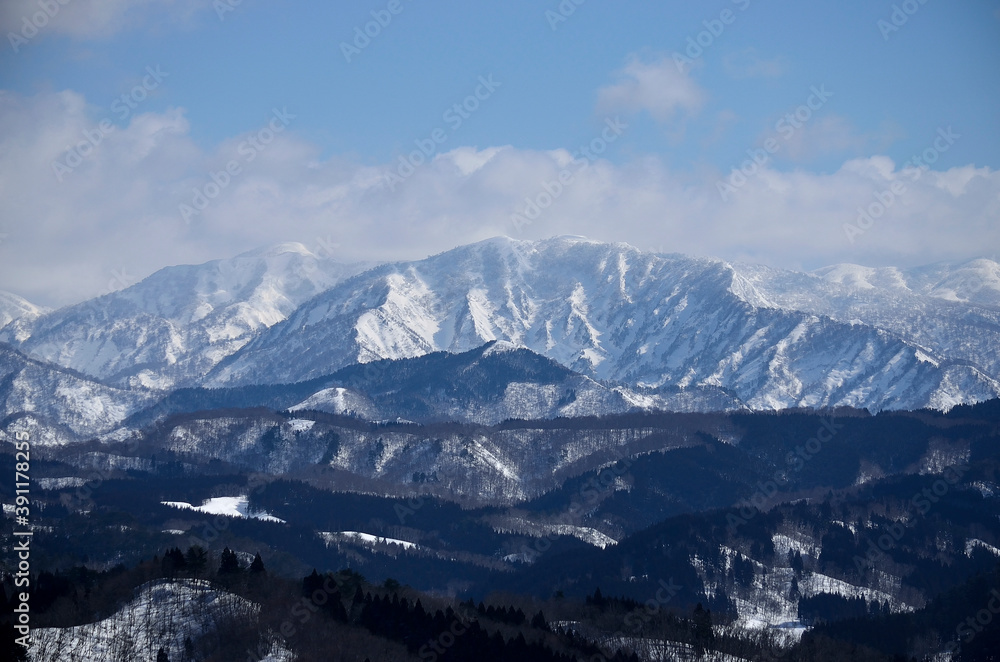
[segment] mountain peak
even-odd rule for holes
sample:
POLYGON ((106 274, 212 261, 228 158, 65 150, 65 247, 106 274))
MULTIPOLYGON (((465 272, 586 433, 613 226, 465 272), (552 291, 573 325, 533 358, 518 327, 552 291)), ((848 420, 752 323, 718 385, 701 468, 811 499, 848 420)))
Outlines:
POLYGON ((528 348, 518 344, 504 340, 494 340, 486 344, 483 348, 481 356, 485 357, 497 354, 505 354, 528 348))
POLYGON ((319 258, 315 254, 308 249, 305 245, 299 242, 283 242, 251 250, 243 253, 237 256, 239 258, 258 258, 275 257, 286 254, 297 254, 306 257, 319 258))
POLYGON ((0 329, 12 321, 20 319, 29 322, 42 315, 50 311, 49 309, 36 305, 17 295, 12 293, 0 290, 0 329))

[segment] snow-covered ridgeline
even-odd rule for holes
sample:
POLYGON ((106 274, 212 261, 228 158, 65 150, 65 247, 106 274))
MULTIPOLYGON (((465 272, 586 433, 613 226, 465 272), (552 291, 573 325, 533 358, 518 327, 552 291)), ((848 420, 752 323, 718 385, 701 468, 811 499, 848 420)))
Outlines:
MULTIPOLYGON (((212 371, 206 382, 213 385, 299 381, 354 363, 421 356, 434 351, 463 352, 495 339, 526 347, 582 374, 631 386, 688 391, 699 388, 724 390, 754 409, 846 405, 876 409, 942 407, 994 397, 1000 392, 1000 366, 989 348, 1000 342, 1000 305, 984 294, 964 301, 951 300, 929 287, 859 286, 854 280, 730 265, 722 261, 645 253, 623 244, 605 244, 570 238, 525 242, 502 238, 466 246, 416 262, 383 265, 330 288, 266 331, 212 371), (912 333, 892 319, 916 305, 921 314, 908 318, 912 333), (928 336, 924 329, 944 326, 948 333, 928 336)), ((982 287, 991 292, 996 283, 989 279, 982 287)))
MULTIPOLYGON (((130 662, 156 662, 158 652, 162 647, 170 659, 185 660, 185 639, 192 642, 228 623, 249 623, 255 621, 259 612, 259 606, 240 597, 214 587, 208 581, 185 579, 153 582, 141 588, 135 598, 113 615, 95 623, 67 628, 43 628, 32 631, 31 659, 59 662, 81 660, 98 660, 130 662)), ((264 660, 268 662, 291 662, 292 652, 277 645, 264 660)))

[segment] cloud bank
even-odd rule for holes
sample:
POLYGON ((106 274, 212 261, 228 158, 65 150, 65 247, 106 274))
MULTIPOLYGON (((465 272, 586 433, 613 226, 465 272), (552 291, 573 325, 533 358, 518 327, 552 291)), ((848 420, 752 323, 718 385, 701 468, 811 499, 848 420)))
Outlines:
POLYGON ((17 37, 30 40, 39 34, 48 33, 66 35, 81 39, 104 38, 126 29, 149 23, 160 16, 176 21, 187 21, 197 12, 212 9, 213 0, 5 0, 0 5, 0 32, 11 40, 8 33, 16 35, 11 44, 16 53, 19 45, 17 37))
MULTIPOLYGON (((63 305, 130 284, 166 265, 206 261, 282 241, 296 241, 342 261, 418 258, 495 235, 532 239, 567 233, 632 243, 639 248, 762 262, 780 267, 813 268, 839 262, 906 265, 995 255, 1000 247, 1000 172, 969 166, 942 170, 908 167, 881 156, 851 159, 829 174, 780 169, 773 161, 755 169, 737 190, 723 199, 717 185, 731 173, 672 171, 659 157, 639 156, 616 163, 601 156, 586 160, 568 150, 537 151, 504 146, 486 148, 462 147, 434 157, 393 189, 386 180, 396 161, 373 167, 341 158, 320 159, 320 148, 296 135, 294 116, 279 108, 261 115, 259 128, 205 151, 192 140, 184 109, 132 114, 118 123, 71 90, 26 96, 0 91, 0 122, 6 128, 0 141, 0 287, 44 305, 63 305), (516 214, 531 222, 513 223, 516 214)), ((652 112, 686 112, 698 98, 686 91, 651 97, 639 89, 653 75, 638 64, 633 77, 602 91, 603 98, 652 112)))

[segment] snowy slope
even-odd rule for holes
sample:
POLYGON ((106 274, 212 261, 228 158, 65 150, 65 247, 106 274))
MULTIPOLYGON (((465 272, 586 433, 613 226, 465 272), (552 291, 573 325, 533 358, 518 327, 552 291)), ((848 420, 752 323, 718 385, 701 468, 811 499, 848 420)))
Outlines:
MULTIPOLYGON (((921 352, 922 360, 938 363, 947 373, 969 375, 975 370, 995 378, 1000 376, 1000 312, 1000 265, 989 260, 980 259, 957 265, 941 264, 907 270, 892 268, 875 269, 847 264, 830 267, 808 274, 774 270, 759 266, 741 265, 735 268, 771 305, 810 313, 849 323, 853 321, 884 330, 925 351, 921 352)), ((943 408, 957 403, 962 397, 956 393, 954 402, 932 403, 943 408)), ((939 397, 948 397, 944 390, 939 397)))
POLYGON ((106 385, 71 371, 25 357, 8 345, 0 343, 0 418, 3 422, 2 429, 8 432, 13 429, 31 431, 36 443, 48 445, 84 440, 115 430, 129 415, 153 405, 164 394, 144 389, 122 389, 106 385))
MULTIPOLYGON (((269 328, 215 368, 205 382, 212 386, 300 381, 326 374, 353 363, 420 356, 435 351, 463 352, 498 338, 529 348, 589 377, 639 387, 677 392, 697 387, 721 389, 754 409, 851 405, 876 409, 940 407, 995 397, 1000 391, 994 357, 985 357, 989 330, 1000 309, 941 297, 944 285, 924 285, 907 299, 881 283, 875 298, 832 277, 736 267, 721 261, 645 253, 629 246, 564 237, 538 242, 492 239, 415 262, 384 265, 344 281, 306 303, 283 322, 269 328), (922 312, 903 324, 893 323, 901 310, 917 307, 922 312), (873 310, 867 322, 847 314, 868 304, 873 310), (963 354, 948 353, 955 346, 974 348, 963 354), (923 327, 904 336, 908 324, 923 327)), ((977 300, 989 302, 988 284, 976 291, 977 300)))
POLYGON ((28 324, 38 317, 50 311, 45 308, 37 306, 22 298, 14 294, 0 290, 0 329, 15 320, 21 320, 22 324, 28 324))
MULTIPOLYGON (((171 420, 155 435, 162 450, 197 456, 200 463, 219 458, 242 471, 257 471, 272 474, 315 471, 318 464, 338 471, 339 489, 350 489, 376 480, 381 494, 405 493, 419 482, 415 474, 426 474, 426 487, 485 502, 507 503, 534 497, 558 487, 566 477, 612 463, 629 455, 641 440, 655 434, 657 449, 668 450, 698 444, 703 428, 671 429, 669 436, 650 430, 638 433, 624 425, 592 435, 548 425, 493 429, 462 426, 368 425, 353 421, 316 421, 256 412, 228 415, 210 413, 171 420), (361 477, 360 481, 349 480, 350 475, 361 477)), ((711 417, 711 433, 728 436, 736 433, 711 417)), ((272 514, 288 519, 281 511, 272 514)))
POLYGON ((289 243, 254 251, 226 260, 217 260, 202 265, 168 267, 128 288, 46 314, 28 323, 16 323, 0 332, 0 341, 12 343, 25 353, 118 384, 162 388, 193 383, 220 360, 242 347, 254 333, 280 322, 300 304, 344 278, 363 269, 363 265, 345 265, 317 257, 300 244, 289 243))
POLYGON ((171 507, 210 514, 221 515, 231 517, 256 519, 273 522, 284 523, 284 521, 265 512, 251 512, 249 508, 249 498, 245 495, 233 497, 215 497, 205 500, 200 507, 186 502, 165 501, 160 503, 171 507))

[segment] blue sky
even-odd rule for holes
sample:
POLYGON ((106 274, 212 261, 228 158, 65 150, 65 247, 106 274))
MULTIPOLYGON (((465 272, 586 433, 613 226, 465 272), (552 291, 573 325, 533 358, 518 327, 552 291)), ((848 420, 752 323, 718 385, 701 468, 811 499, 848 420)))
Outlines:
POLYGON ((0 287, 47 306, 64 304, 129 284, 166 265, 225 257, 266 244, 295 240, 344 261, 416 258, 500 233, 529 240, 568 232, 641 247, 809 269, 837 262, 902 265, 997 256, 1000 242, 1000 0, 774 2, 729 0, 695 3, 526 2, 478 3, 376 0, 350 3, 183 0, 10 0, 0 10, 4 39, 0 53, 0 287), (932 160, 923 171, 904 168, 914 154, 932 160), (577 152, 592 143, 601 153, 577 152))

